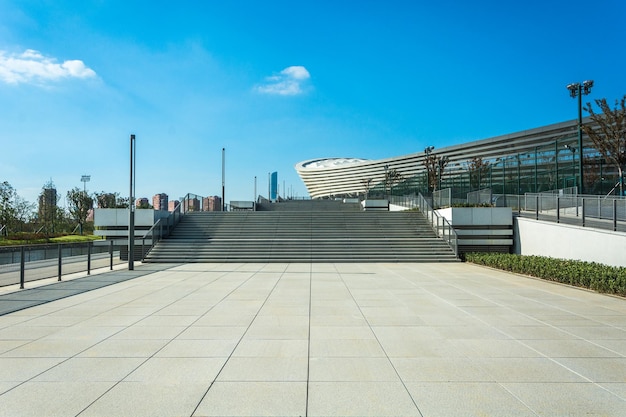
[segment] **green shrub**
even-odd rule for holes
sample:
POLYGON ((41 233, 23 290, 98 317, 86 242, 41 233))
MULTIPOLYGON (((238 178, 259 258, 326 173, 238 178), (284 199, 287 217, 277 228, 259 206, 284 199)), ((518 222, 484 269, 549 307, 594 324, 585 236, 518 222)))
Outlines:
POLYGON ((528 275, 544 279, 590 289, 604 293, 626 296, 626 267, 614 267, 596 263, 573 260, 567 260, 536 256, 527 256, 511 254, 493 253, 467 253, 464 257, 466 261, 516 273, 528 275))
POLYGON ((494 207, 494 205, 490 203, 454 203, 450 206, 456 208, 487 208, 494 207))

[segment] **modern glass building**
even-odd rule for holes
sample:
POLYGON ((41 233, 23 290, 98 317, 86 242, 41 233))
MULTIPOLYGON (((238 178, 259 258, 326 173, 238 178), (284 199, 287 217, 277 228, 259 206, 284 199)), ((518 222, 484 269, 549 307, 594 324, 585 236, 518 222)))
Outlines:
MULTIPOLYGON (((306 186, 311 198, 355 197, 365 198, 413 195, 419 192, 425 195, 437 190, 450 189, 453 198, 464 200, 470 192, 491 188, 491 193, 505 195, 521 195, 569 188, 580 195, 580 185, 579 165, 582 157, 582 186, 584 194, 598 195, 619 194, 617 168, 607 163, 587 136, 583 134, 583 152, 578 149, 578 124, 575 120, 463 144, 440 148, 427 147, 423 152, 377 160, 367 160, 356 158, 337 158, 315 159, 297 163, 295 168, 306 186)), ((587 117, 582 123, 592 123, 587 117)))

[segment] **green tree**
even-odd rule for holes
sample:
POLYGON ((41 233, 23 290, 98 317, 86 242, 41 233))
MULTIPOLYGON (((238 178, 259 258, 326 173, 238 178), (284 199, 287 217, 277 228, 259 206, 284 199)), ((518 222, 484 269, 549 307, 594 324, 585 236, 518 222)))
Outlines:
POLYGON ((83 233, 83 228, 90 211, 93 207, 94 199, 84 191, 81 191, 77 186, 71 190, 67 192, 67 196, 68 208, 70 215, 79 225, 81 236, 83 233))
POLYGON ((116 201, 117 197, 116 193, 108 193, 103 191, 100 193, 95 193, 96 200, 98 208, 116 208, 116 201))
POLYGON ((147 202, 143 201, 139 203, 140 204, 135 207, 138 209, 150 209, 154 208, 147 202))
POLYGON ((100 193, 95 193, 95 196, 98 208, 128 208, 128 198, 120 197, 119 193, 110 193, 103 191, 100 193))
POLYGON ((0 183, 0 227, 3 231, 1 233, 6 235, 11 225, 14 221, 16 216, 14 205, 14 200, 17 195, 14 188, 6 181, 0 183))
POLYGON ((602 113, 595 113, 590 102, 584 108, 590 114, 590 118, 595 122, 595 125, 589 124, 582 126, 583 131, 588 135, 598 152, 612 165, 618 170, 620 189, 620 195, 624 195, 624 184, 623 175, 626 162, 626 94, 620 101, 616 100, 613 108, 610 107, 605 98, 595 100, 596 105, 601 109, 602 113))

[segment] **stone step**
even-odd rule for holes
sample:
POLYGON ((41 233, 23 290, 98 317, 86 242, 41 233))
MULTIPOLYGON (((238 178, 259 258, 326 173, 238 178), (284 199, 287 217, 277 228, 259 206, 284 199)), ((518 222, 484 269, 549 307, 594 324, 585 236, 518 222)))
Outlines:
POLYGON ((146 262, 398 262, 448 262, 457 260, 453 252, 445 242, 437 237, 431 227, 419 213, 406 213, 347 211, 270 211, 264 212, 188 213, 181 221, 168 238, 161 241, 149 252, 146 262))

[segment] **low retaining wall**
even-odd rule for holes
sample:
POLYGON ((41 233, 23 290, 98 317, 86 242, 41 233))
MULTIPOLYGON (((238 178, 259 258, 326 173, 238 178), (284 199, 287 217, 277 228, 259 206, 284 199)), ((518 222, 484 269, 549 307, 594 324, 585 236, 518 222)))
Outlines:
POLYGON ((484 207, 457 207, 437 210, 437 212, 451 224, 458 236, 458 248, 460 253, 475 252, 502 252, 509 253, 513 244, 512 215, 512 211, 510 207, 498 207, 494 208, 484 207))
POLYGON ((514 253, 525 255, 534 255, 565 259, 572 259, 590 262, 596 262, 608 265, 626 267, 626 256, 624 256, 624 248, 626 248, 626 234, 622 233, 562 224, 553 223, 520 217, 514 217, 514 253))

